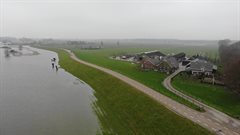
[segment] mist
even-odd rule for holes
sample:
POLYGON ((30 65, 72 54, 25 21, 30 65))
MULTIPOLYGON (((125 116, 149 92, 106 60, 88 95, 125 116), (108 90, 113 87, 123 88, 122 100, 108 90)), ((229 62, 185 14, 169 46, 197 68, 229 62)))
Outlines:
POLYGON ((31 38, 53 38, 76 39, 105 39, 136 38, 159 38, 164 39, 168 38, 181 39, 198 39, 215 40, 229 38, 235 40, 240 40, 240 0, 219 0, 221 1, 211 0, 206 1, 202 0, 187 1, 189 0, 173 0, 167 1, 163 0, 153 1, 129 1, 111 0, 103 1, 97 0, 93 1, 55 0, 50 1, 24 0, 1 0, 0 7, 0 36, 30 37, 31 38))

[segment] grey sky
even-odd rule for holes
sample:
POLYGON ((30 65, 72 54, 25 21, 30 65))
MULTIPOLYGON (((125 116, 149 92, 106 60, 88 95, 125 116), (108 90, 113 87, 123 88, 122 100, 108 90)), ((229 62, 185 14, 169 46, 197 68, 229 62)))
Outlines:
POLYGON ((45 38, 77 38, 81 39, 92 38, 166 38, 189 39, 221 39, 225 38, 236 39, 240 39, 240 0, 149 0, 79 0, 4 0, 0 0, 0 36, 13 36, 22 37, 45 38))

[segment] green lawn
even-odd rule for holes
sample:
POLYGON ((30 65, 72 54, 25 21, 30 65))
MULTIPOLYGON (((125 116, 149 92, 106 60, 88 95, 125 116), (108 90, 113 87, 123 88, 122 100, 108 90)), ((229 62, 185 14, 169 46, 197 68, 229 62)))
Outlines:
POLYGON ((124 53, 141 52, 146 51, 146 48, 104 48, 106 49, 96 50, 82 50, 72 49, 72 50, 76 55, 78 57, 81 59, 100 66, 105 67, 114 71, 116 71, 129 77, 140 82, 161 93, 175 100, 192 108, 199 111, 199 107, 174 94, 163 87, 162 83, 164 79, 167 75, 163 73, 153 71, 149 71, 147 72, 139 70, 138 66, 129 62, 119 61, 108 58, 111 56, 120 54, 124 53))
MULTIPOLYGON (((95 90, 94 94, 96 98, 96 101, 94 101, 93 106, 97 114, 102 127, 103 134, 109 134, 130 135, 134 134, 151 135, 151 134, 156 135, 200 135, 211 134, 210 132, 196 124, 170 111, 156 101, 123 82, 118 79, 98 70, 79 63, 71 59, 67 53, 61 50, 55 50, 59 56, 60 61, 59 63, 65 70, 86 82, 95 90)), ((150 73, 153 77, 156 74, 150 73)), ((159 74, 160 78, 164 77, 159 74)), ((120 67, 125 68, 123 67, 119 64, 120 67)))
MULTIPOLYGON (((196 109, 197 107, 188 102, 165 89, 161 84, 164 79, 166 75, 162 73, 152 71, 146 72, 140 71, 136 65, 126 62, 109 59, 110 56, 122 54, 127 53, 141 52, 149 50, 160 49, 158 48, 142 48, 126 47, 124 48, 107 48, 99 50, 88 50, 72 49, 77 56, 81 59, 95 64, 101 66, 111 69, 127 76, 138 81, 171 98, 179 102, 187 105, 196 109)), ((234 117, 240 117, 240 99, 236 96, 230 92, 225 90, 223 87, 211 86, 203 84, 195 83, 187 81, 184 81, 176 77, 177 82, 173 82, 176 88, 199 99, 207 104, 234 117)), ((212 48, 206 49, 208 48, 198 48, 193 51, 191 47, 189 48, 185 48, 185 52, 188 52, 188 54, 192 54, 196 52, 194 51, 204 52, 204 50, 209 53, 212 52, 213 53, 217 51, 212 48)), ((174 48, 169 48, 163 47, 161 51, 165 53, 174 52, 179 52, 184 51, 184 47, 182 48, 177 48, 173 52, 174 48)))
POLYGON ((177 89, 184 93, 193 97, 207 104, 232 116, 238 118, 236 117, 240 118, 240 97, 231 92, 223 87, 219 86, 215 86, 207 84, 204 84, 200 83, 200 81, 190 78, 185 75, 180 76, 179 74, 178 76, 176 76, 172 82, 173 86, 177 89))

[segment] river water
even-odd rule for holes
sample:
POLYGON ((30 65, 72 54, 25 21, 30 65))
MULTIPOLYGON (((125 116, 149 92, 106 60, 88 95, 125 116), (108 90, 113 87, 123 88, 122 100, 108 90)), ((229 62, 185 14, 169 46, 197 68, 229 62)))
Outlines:
MULTIPOLYGON (((6 55, 5 49, 0 48, 0 135, 94 135, 98 132, 100 128, 97 117, 94 112, 92 105, 95 99, 93 95, 93 91, 91 87, 67 72, 60 68, 58 71, 52 68, 50 59, 54 57, 58 59, 57 54, 53 52, 29 47, 25 46, 21 51, 21 56, 6 55)), ((18 48, 14 49, 18 51, 18 48)))

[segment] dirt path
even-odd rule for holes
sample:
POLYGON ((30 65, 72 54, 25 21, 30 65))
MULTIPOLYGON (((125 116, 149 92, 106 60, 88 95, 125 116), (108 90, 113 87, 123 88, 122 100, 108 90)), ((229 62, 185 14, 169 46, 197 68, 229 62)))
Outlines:
POLYGON ((148 95, 154 99, 159 102, 170 110, 202 126, 216 133, 216 134, 225 135, 240 135, 240 125, 235 124, 237 125, 227 123, 220 119, 218 115, 213 113, 215 115, 212 115, 212 113, 207 111, 207 112, 202 113, 189 108, 169 98, 142 84, 128 77, 116 72, 106 68, 101 67, 79 59, 75 56, 75 54, 68 50, 64 50, 69 53, 70 57, 80 63, 84 64, 102 71, 111 75, 121 80, 135 88, 140 91, 148 95))

